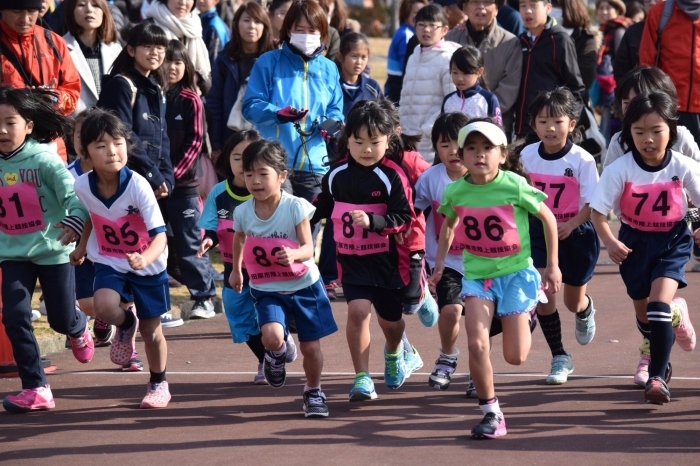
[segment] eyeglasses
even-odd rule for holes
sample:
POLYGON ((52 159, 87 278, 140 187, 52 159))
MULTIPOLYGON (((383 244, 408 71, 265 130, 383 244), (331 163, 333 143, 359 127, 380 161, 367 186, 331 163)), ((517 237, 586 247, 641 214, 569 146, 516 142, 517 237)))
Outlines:
POLYGON ((469 5, 476 6, 486 7, 496 4, 495 0, 469 0, 468 3, 469 5))
POLYGON ((149 53, 154 51, 159 54, 164 54, 166 51, 166 47, 162 46, 147 45, 143 45, 144 49, 149 53))
POLYGON ((443 27, 443 23, 425 23, 421 22, 416 24, 416 29, 427 30, 436 30, 443 27))

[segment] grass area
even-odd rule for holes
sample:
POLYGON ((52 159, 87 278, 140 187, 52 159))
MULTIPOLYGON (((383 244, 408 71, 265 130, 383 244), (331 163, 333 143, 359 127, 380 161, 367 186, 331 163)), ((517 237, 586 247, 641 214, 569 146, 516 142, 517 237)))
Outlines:
POLYGON ((383 86, 387 77, 387 72, 386 74, 388 52, 391 40, 387 38, 369 38, 370 48, 370 69, 372 78, 374 79, 383 86))

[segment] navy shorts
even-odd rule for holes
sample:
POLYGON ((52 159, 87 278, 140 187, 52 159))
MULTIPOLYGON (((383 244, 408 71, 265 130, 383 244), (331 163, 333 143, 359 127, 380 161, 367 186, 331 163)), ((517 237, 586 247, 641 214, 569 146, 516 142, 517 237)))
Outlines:
POLYGON ((652 282, 658 278, 665 277, 678 281, 678 288, 684 288, 687 284, 685 280, 685 268, 691 256, 694 242, 686 221, 681 221, 668 232, 642 232, 622 223, 618 239, 632 251, 620 265, 620 274, 626 286, 629 297, 634 300, 649 298, 652 282))
POLYGON ((347 302, 361 299, 370 301, 374 307, 378 316, 387 321, 392 322, 396 322, 402 319, 403 311, 403 304, 405 293, 405 288, 395 289, 389 289, 365 285, 354 285, 343 282, 343 291, 347 302))
POLYGON ((442 277, 436 287, 438 308, 441 309, 448 305, 460 305, 462 308, 462 315, 464 315, 464 309, 462 297, 462 274, 448 267, 445 267, 442 277))
POLYGON ((269 323, 274 322, 281 324, 285 329, 285 334, 287 334, 286 324, 288 315, 294 316, 299 341, 304 342, 317 340, 336 332, 337 328, 323 282, 320 279, 309 287, 288 294, 276 292, 267 292, 250 288, 260 328, 269 323))
POLYGON ((94 289, 98 290, 104 288, 116 291, 120 296, 122 303, 134 302, 138 319, 143 320, 159 317, 170 310, 170 298, 167 272, 165 271, 158 275, 152 276, 140 276, 133 273, 121 273, 106 265, 95 263, 94 289))
MULTIPOLYGON (((600 251, 600 241, 590 220, 577 227, 565 240, 559 240, 559 265, 562 275, 562 283, 578 287, 583 286, 589 282, 593 276, 600 251)), ((535 217, 531 217, 530 222, 531 255, 534 267, 538 269, 546 268, 547 262, 547 251, 542 221, 535 217)))
POLYGON ((75 291, 76 299, 79 300, 93 297, 94 293, 94 287, 95 271, 94 264, 88 259, 86 257, 81 265, 74 267, 75 283, 75 291))

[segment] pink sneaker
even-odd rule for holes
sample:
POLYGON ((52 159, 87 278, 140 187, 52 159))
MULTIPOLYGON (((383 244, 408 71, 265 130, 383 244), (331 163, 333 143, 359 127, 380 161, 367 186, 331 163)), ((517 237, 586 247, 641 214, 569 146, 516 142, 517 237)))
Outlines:
POLYGON ((634 383, 639 386, 646 387, 646 384, 649 377, 648 368, 650 360, 650 355, 642 354, 637 369, 636 373, 634 377, 634 383))
POLYGON ((3 399, 3 406, 5 410, 11 413, 20 413, 38 410, 45 410, 55 408, 55 403, 49 385, 23 390, 17 395, 9 395, 3 399))
POLYGON ((136 351, 134 351, 131 356, 130 361, 126 364, 122 366, 122 371, 129 372, 134 372, 143 371, 143 363, 139 357, 136 351))
POLYGON ((86 322, 85 332, 78 338, 70 337, 71 347, 75 359, 82 363, 86 363, 90 362, 94 354, 94 341, 90 330, 86 322))
MULTIPOLYGON (((123 330, 118 328, 110 349, 110 358, 113 363, 118 365, 123 366, 129 363, 132 355, 136 350, 135 345, 135 336, 138 326, 138 320, 134 314, 135 317, 133 326, 127 330, 123 330)), ((134 312, 134 307, 130 306, 125 312, 134 312)))
POLYGON ((172 397, 169 392, 168 382, 165 381, 160 383, 151 383, 149 382, 146 396, 144 397, 140 406, 141 409, 156 408, 165 408, 172 397))
POLYGON ((682 298, 676 298, 672 299, 672 304, 674 304, 680 309, 681 319, 679 324, 673 328, 677 344, 685 351, 691 351, 695 348, 696 342, 696 337, 693 326, 690 320, 686 301, 682 298))

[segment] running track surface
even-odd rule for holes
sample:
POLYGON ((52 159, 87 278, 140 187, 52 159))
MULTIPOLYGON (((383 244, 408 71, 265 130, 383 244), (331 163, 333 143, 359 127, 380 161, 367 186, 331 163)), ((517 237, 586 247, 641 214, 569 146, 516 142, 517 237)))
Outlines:
MULTIPOLYGON (((426 384, 440 345, 436 326, 426 330, 415 316, 407 318, 407 333, 426 364, 397 391, 389 391, 383 383, 382 335, 373 316, 371 365, 379 399, 359 404, 346 401, 352 381, 352 366, 345 339, 346 303, 340 299, 332 305, 340 331, 322 341, 325 363, 323 390, 329 398, 330 419, 304 419, 302 412, 303 369, 300 359, 288 366, 287 384, 279 390, 251 384, 257 364, 246 345, 233 345, 224 316, 165 330, 168 347, 168 378, 173 398, 166 410, 138 410, 148 379, 147 373, 118 373, 109 361, 108 348, 98 348, 92 362, 82 366, 67 350, 50 358, 60 368, 48 377, 58 406, 55 410, 21 415, 0 414, 0 462, 11 464, 127 464, 326 465, 425 464, 451 465, 480 464, 698 464, 700 452, 700 352, 685 353, 675 346, 673 352, 672 403, 662 407, 643 404, 643 390, 631 383, 637 363, 640 337, 635 327, 632 307, 615 266, 600 264, 589 288, 597 308, 597 335, 592 343, 584 348, 575 342, 573 315, 561 311, 565 348, 573 355, 576 371, 564 386, 545 386, 544 376, 549 370, 550 354, 539 327, 534 334, 532 350, 526 363, 519 367, 507 366, 502 357, 500 336, 494 340, 493 360, 497 393, 506 416, 508 435, 502 439, 481 441, 468 439, 469 430, 483 417, 474 399, 465 399, 467 363, 466 334, 462 328, 458 342, 462 354, 452 386, 445 392, 434 391, 426 384)), ((690 302, 691 314, 700 330, 700 274, 687 274, 689 286, 678 293, 690 302)), ((19 391, 19 379, 0 379, 0 395, 19 391)), ((146 359, 139 339, 138 352, 146 359)))

